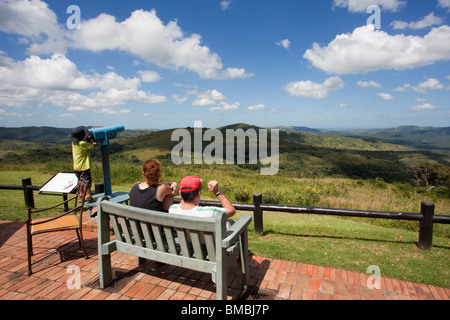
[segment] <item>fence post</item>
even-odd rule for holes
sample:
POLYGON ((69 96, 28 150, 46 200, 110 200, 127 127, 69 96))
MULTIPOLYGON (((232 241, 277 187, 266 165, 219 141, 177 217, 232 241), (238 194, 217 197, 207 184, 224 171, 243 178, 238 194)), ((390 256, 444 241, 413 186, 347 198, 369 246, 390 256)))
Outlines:
POLYGON ((254 212, 254 229, 257 234, 263 235, 263 213, 261 209, 262 199, 262 194, 254 194, 253 196, 254 212))
POLYGON ((33 190, 31 189, 27 189, 27 186, 31 186, 32 185, 31 178, 23 178, 22 181, 23 190, 24 194, 25 204, 27 208, 31 208, 34 209, 35 207, 33 194, 33 190))
POLYGON ((419 248, 425 250, 431 250, 432 246, 433 234, 433 220, 435 208, 435 204, 432 202, 421 202, 421 213, 423 217, 420 223, 419 238, 419 248))

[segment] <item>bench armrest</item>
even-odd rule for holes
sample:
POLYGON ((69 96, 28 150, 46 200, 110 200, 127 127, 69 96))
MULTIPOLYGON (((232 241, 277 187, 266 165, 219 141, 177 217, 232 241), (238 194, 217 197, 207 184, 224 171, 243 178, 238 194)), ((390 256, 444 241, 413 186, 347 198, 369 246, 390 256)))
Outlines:
POLYGON ((230 247, 243 232, 247 230, 248 225, 251 223, 252 219, 253 218, 249 215, 244 215, 226 231, 228 235, 222 240, 222 248, 226 248, 230 247))

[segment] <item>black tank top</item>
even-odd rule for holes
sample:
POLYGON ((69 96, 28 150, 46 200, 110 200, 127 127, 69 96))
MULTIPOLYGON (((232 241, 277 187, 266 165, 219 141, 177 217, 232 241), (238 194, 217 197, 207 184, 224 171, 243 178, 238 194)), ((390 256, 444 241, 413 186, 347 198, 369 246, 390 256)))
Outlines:
POLYGON ((129 193, 130 199, 130 205, 132 206, 150 210, 163 211, 162 206, 163 203, 157 199, 157 194, 158 186, 154 187, 148 187, 142 190, 139 186, 140 183, 136 183, 132 188, 129 193))

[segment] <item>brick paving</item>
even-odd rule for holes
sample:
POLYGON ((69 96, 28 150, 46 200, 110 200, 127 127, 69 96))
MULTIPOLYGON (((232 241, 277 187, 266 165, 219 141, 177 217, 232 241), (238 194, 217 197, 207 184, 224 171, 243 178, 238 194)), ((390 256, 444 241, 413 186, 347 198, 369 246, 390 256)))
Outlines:
MULTIPOLYGON (((88 219, 84 233, 89 259, 85 259, 77 241, 75 231, 44 234, 34 237, 33 275, 27 277, 27 264, 25 224, 16 222, 0 221, 0 300, 215 300, 215 286, 209 274, 149 261, 142 266, 138 266, 136 257, 118 252, 112 253, 112 259, 114 274, 121 279, 112 286, 103 290, 98 287, 98 269, 97 236, 93 219, 88 219), (79 269, 80 288, 76 287, 74 280, 79 269)), ((371 289, 367 287, 368 274, 359 273, 333 268, 255 256, 250 259, 251 286, 261 293, 272 294, 276 300, 450 300, 450 289, 381 277, 379 289, 371 289)), ((228 271, 229 288, 227 299, 232 300, 245 299, 240 289, 240 268, 236 262, 228 271)))

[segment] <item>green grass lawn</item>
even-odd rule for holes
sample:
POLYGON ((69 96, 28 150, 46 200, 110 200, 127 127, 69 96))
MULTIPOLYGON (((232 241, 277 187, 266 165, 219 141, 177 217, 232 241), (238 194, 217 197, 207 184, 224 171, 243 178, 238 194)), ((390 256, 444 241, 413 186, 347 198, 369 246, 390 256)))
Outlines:
POLYGON ((264 212, 264 236, 259 236, 253 230, 253 223, 249 232, 249 248, 256 255, 285 260, 338 268, 355 272, 366 273, 368 267, 375 264, 380 268, 382 276, 414 282, 430 284, 442 287, 450 287, 450 238, 435 235, 433 239, 433 249, 429 251, 420 250, 417 246, 418 238, 418 232, 372 225, 360 221, 340 217, 299 214, 264 212))

